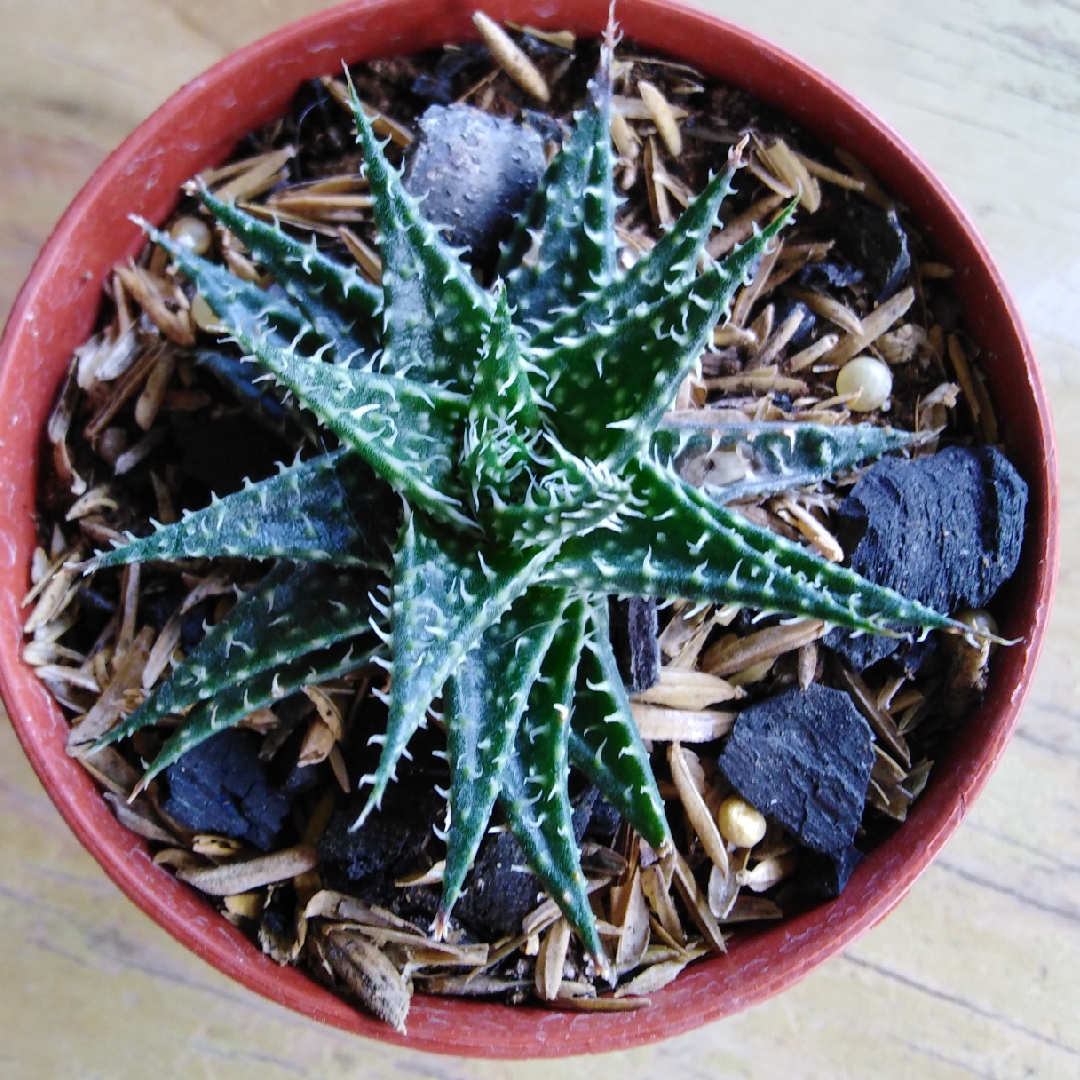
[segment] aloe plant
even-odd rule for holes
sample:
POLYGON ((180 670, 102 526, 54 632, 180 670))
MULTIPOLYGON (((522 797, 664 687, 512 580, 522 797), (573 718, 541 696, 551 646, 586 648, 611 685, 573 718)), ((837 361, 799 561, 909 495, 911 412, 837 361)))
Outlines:
POLYGON ((718 264, 703 253, 740 161, 733 157, 650 252, 626 272, 617 271, 610 135, 610 50, 606 48, 588 100, 506 247, 494 289, 485 291, 404 189, 353 92, 352 105, 373 201, 384 272, 380 289, 308 245, 202 191, 203 204, 248 247, 282 288, 268 293, 145 227, 199 290, 243 352, 337 439, 337 447, 92 560, 92 569, 139 561, 227 555, 275 561, 268 574, 138 708, 94 746, 114 741, 172 713, 186 718, 146 773, 153 777, 193 745, 285 695, 374 660, 391 673, 387 726, 358 826, 379 803, 412 736, 441 707, 451 771, 446 866, 434 932, 442 935, 497 802, 533 867, 602 970, 606 970, 573 835, 566 777, 572 764, 594 783, 650 845, 663 852, 672 843, 662 804, 614 659, 605 616, 609 593, 735 603, 872 632, 947 627, 951 620, 757 527, 678 477, 678 458, 696 438, 766 445, 758 490, 812 480, 904 441, 866 427, 844 436, 823 429, 750 427, 719 436, 707 431, 680 432, 663 416, 738 291, 794 210, 793 205, 718 264))

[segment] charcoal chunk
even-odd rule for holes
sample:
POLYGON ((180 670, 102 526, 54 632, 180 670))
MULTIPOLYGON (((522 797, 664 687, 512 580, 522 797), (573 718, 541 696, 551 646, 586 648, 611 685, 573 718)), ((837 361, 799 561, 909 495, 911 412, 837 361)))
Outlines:
POLYGON ((852 200, 846 204, 839 225, 840 246, 854 263, 864 269, 868 281, 880 301, 892 295, 901 285, 909 271, 911 263, 907 236, 895 209, 886 210, 860 200, 852 200))
MULTIPOLYGON (((522 920, 537 906, 544 891, 542 881, 528 869, 526 853, 511 832, 499 831, 485 836, 473 867, 466 879, 463 893, 454 910, 454 916, 487 940, 520 933, 522 920)), ((590 787, 575 800, 573 815, 573 831, 578 844, 586 832, 598 794, 596 787, 590 787)))
POLYGON ((486 65, 489 61, 489 52, 483 44, 475 43, 445 50, 431 74, 422 74, 415 79, 411 87, 412 93, 426 100, 443 105, 448 105, 455 99, 454 80, 469 68, 479 65, 486 65))
POLYGON ((332 878, 357 883, 390 881, 417 868, 426 847, 434 841, 433 827, 442 819, 446 801, 428 784, 402 781, 387 788, 380 808, 373 810, 360 829, 351 830, 366 803, 366 794, 358 793, 350 798, 334 813, 319 845, 320 863, 332 878))
POLYGON ((486 835, 475 863, 466 880, 464 890, 454 909, 454 916, 491 940, 520 933, 522 920, 538 905, 543 889, 541 882, 528 868, 524 851, 510 832, 504 831, 486 835))
POLYGON ((835 288, 844 288, 860 283, 864 277, 863 271, 851 265, 828 262, 809 263, 799 272, 799 281, 801 285, 811 288, 822 289, 830 287, 835 288))
POLYGON ((656 603, 652 598, 631 597, 625 600, 612 599, 610 607, 610 636, 618 667, 624 683, 630 693, 638 693, 658 684, 661 660, 658 639, 659 630, 656 603))
POLYGON ((810 853, 800 861, 800 881, 803 893, 808 899, 825 900, 838 897, 847 885, 851 875, 864 856, 855 846, 849 846, 840 852, 832 853, 810 853))
POLYGON ((165 771, 169 793, 163 807, 166 814, 184 826, 196 831, 221 834, 234 839, 242 839, 265 851, 271 848, 289 809, 289 798, 270 786, 258 755, 260 739, 255 733, 229 728, 190 750, 165 771))
POLYGON ((422 213, 430 221, 445 228, 449 243, 469 249, 479 263, 491 258, 538 183, 546 165, 542 138, 534 131, 467 105, 430 106, 419 119, 420 135, 407 166, 404 181, 407 191, 423 200, 422 213))
POLYGON ((766 815, 773 817, 810 849, 836 855, 850 846, 862 817, 869 778, 874 759, 871 730, 846 693, 813 683, 805 692, 795 688, 742 710, 717 765, 739 794, 766 815))
MULTIPOLYGON (((953 447, 913 461, 885 457, 863 475, 840 506, 838 536, 855 572, 946 613, 962 606, 983 607, 1017 567, 1023 535, 1027 486, 1007 459, 993 447, 953 447)), ((833 630, 824 641, 859 671, 894 652, 900 640, 873 634, 854 638, 847 631, 833 630)))

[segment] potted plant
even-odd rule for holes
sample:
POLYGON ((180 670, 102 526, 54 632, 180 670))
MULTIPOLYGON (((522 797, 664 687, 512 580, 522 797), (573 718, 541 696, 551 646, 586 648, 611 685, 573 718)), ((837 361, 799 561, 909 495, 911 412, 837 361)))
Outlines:
MULTIPOLYGON (((407 52, 467 35, 464 18, 433 30, 400 9, 377 5, 330 12, 257 45, 216 69, 220 82, 200 84, 177 97, 110 160, 69 213, 13 313, 3 372, 9 391, 30 369, 42 372, 39 408, 20 429, 37 433, 61 367, 93 323, 97 291, 82 290, 82 308, 62 289, 72 267, 89 269, 93 279, 140 243, 136 231, 116 228, 117 216, 134 210, 153 220, 163 219, 179 182, 222 157, 238 136, 277 113, 300 77, 322 74, 325 64, 310 59, 321 42, 353 60, 359 58, 366 19, 378 19, 385 32, 398 31, 393 52, 407 52), (188 144, 167 166, 152 192, 112 189, 118 170, 139 177, 131 162, 154 152, 156 133, 189 122, 207 139, 196 152, 188 144), (211 115, 220 96, 206 88, 244 77, 257 66, 274 77, 266 83, 282 92, 235 103, 224 117, 211 115), (50 324, 51 345, 32 333, 43 321, 50 301, 82 314, 70 333, 50 324), (59 239, 70 234, 60 274, 59 239)), ((1016 693, 1007 706, 993 695, 966 729, 965 746, 954 746, 906 828, 868 857, 840 900, 736 945, 729 959, 702 964, 658 996, 657 1006, 643 1018, 591 1017, 555 1038, 548 1018, 542 1048, 530 1014, 426 999, 414 1009, 409 1039, 417 1045, 468 1052, 548 1052, 603 1049, 682 1029, 749 1003, 789 983, 889 910, 957 822, 956 810, 985 777, 1020 707, 1016 693), (443 1020, 465 1007, 471 1012, 468 1028, 456 1024, 461 1040, 452 1047, 436 1043, 443 1020), (690 1000, 706 986, 719 989, 715 1010, 703 1012, 690 1000), (793 932, 800 944, 789 953, 783 943, 793 932), (571 1030, 585 1033, 583 1042, 572 1042, 571 1030), (501 1039, 488 1041, 495 1024, 501 1039)), ((1026 638, 1024 644, 1006 653, 994 674, 995 685, 1025 685, 1040 641, 1055 552, 1049 514, 1053 491, 1052 457, 1041 394, 1018 323, 990 264, 963 218, 908 152, 856 106, 843 104, 839 93, 768 47, 692 13, 666 23, 663 35, 647 31, 650 5, 634 5, 619 14, 628 34, 710 69, 698 33, 703 25, 724 36, 732 67, 716 72, 783 107, 818 133, 842 141, 840 130, 858 134, 860 154, 911 204, 922 227, 961 273, 960 296, 989 294, 994 301, 968 308, 974 336, 994 344, 999 363, 988 373, 996 395, 1013 401, 1004 438, 1034 484, 1035 528, 1029 531, 1028 552, 1044 553, 1038 570, 1013 586, 1013 623, 1002 626, 1004 635, 1026 638), (783 94, 796 77, 814 88, 790 103, 783 94), (1032 447, 1041 448, 1042 458, 1028 456, 1032 447)), ((293 972, 275 970, 238 935, 226 947, 207 941, 194 927, 204 914, 201 904, 142 860, 127 858, 128 843, 83 776, 63 755, 55 709, 16 661, 16 645, 4 659, 5 696, 35 765, 71 823, 129 895, 196 951, 277 999, 344 1026, 371 1032, 365 1021, 293 972)), ((24 591, 33 487, 30 479, 20 497, 27 510, 22 563, 8 574, 12 597, 24 591)), ((600 10, 551 15, 551 22, 596 34, 604 22, 600 10)), ((20 394, 9 393, 6 400, 32 404, 20 394)), ((24 438, 24 452, 37 436, 24 438)))

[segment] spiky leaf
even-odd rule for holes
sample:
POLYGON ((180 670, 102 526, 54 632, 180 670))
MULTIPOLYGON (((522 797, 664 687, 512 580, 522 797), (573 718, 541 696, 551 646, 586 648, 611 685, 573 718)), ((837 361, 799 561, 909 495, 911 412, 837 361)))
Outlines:
POLYGON ((603 792, 607 799, 653 848, 660 850, 670 845, 670 834, 648 755, 641 740, 610 642, 606 597, 589 604, 590 629, 579 663, 577 693, 571 719, 568 749, 570 761, 603 792))
POLYGON ((447 839, 447 851, 440 906, 440 923, 444 923, 459 895, 468 870, 472 864, 503 783, 503 775, 509 761, 515 759, 519 725, 546 654, 559 627, 566 598, 562 591, 532 588, 519 597, 501 619, 487 630, 480 642, 450 678, 446 698, 447 753, 452 769, 450 796, 451 827, 447 839))
MULTIPOLYGON (((280 678, 290 665, 302 672, 310 655, 368 634, 375 612, 370 595, 386 582, 379 573, 336 568, 313 562, 297 566, 283 561, 242 597, 226 617, 213 628, 142 705, 103 738, 98 745, 114 742, 170 715, 212 699, 220 706, 213 712, 224 726, 226 717, 243 718, 234 711, 241 707, 254 712, 259 694, 277 699, 289 691, 280 678), (256 677, 259 690, 252 697, 256 677)), ((219 729, 211 724, 204 737, 219 729)), ((330 665, 340 664, 341 656, 330 665)))
POLYGON ((603 963, 603 954, 592 915, 573 826, 572 809, 568 793, 570 728, 578 664, 585 636, 586 603, 579 598, 563 611, 541 667, 541 676, 532 686, 527 709, 518 728, 514 751, 503 770, 501 801, 510 826, 549 894, 558 902, 588 951, 603 963))
POLYGON ((384 523, 396 516, 395 499, 357 456, 340 451, 282 468, 279 474, 217 500, 202 510, 185 513, 181 521, 93 558, 89 570, 138 562, 226 556, 256 559, 292 559, 333 563, 340 566, 385 565, 390 557, 384 523))

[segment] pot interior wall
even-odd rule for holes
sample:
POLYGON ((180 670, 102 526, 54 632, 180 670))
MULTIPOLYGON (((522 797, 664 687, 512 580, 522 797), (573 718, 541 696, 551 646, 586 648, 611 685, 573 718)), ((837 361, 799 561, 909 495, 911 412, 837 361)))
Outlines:
MULTIPOLYGON (((35 769, 69 823, 125 893, 172 934, 217 967, 274 1000, 350 1031, 437 1051, 488 1056, 537 1056, 622 1048, 665 1037, 751 1005, 790 985, 879 920, 897 903, 960 821, 965 807, 983 785, 1014 726, 1041 645, 1057 559, 1055 465, 1046 402, 1017 314, 985 249, 962 211, 905 144, 854 100, 816 73, 758 39, 696 11, 649 0, 620 0, 618 16, 627 36, 681 58, 782 108, 829 144, 843 145, 865 161, 906 204, 942 258, 958 270, 955 281, 971 332, 982 347, 992 395, 1002 404, 1002 439, 1031 489, 1029 528, 1022 567, 1008 590, 1004 635, 1025 637, 1022 644, 997 652, 988 700, 953 742, 902 829, 865 859, 840 899, 768 929, 736 937, 728 955, 694 965, 640 1013, 589 1015, 424 997, 415 999, 406 1039, 358 1012, 293 969, 280 969, 192 892, 150 862, 144 843, 115 822, 86 773, 63 753, 67 727, 51 697, 19 658, 22 646, 20 600, 27 589, 40 435, 71 352, 95 328, 103 281, 111 266, 142 248, 142 233, 126 217, 133 212, 158 223, 169 214, 182 181, 227 157, 242 134, 282 113, 301 81, 337 70, 342 59, 358 61, 474 39, 470 6, 448 2, 422 5, 386 0, 346 5, 306 20, 241 51, 187 86, 135 132, 95 175, 58 226, 14 308, 0 355, 0 501, 9 511, 0 549, 0 677, 9 711, 35 769)), ((490 15, 596 36, 607 21, 607 3, 552 0, 543 4, 504 2, 485 6, 490 15)))

